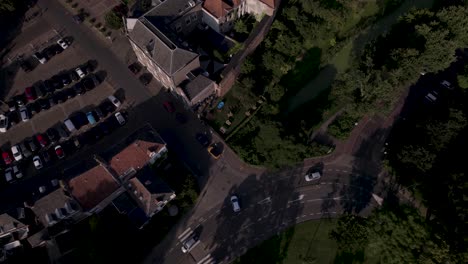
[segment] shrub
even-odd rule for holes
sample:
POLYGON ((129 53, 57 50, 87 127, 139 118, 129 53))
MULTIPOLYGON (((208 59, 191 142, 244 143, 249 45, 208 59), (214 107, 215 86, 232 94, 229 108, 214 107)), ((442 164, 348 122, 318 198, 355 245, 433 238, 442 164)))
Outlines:
POLYGON ((349 135, 353 129, 360 118, 357 114, 349 113, 350 112, 345 112, 336 117, 335 119, 328 127, 327 133, 328 131, 328 133, 336 138, 341 139, 346 139, 349 135))
POLYGON ((111 11, 107 13, 105 17, 106 24, 109 28, 117 30, 123 27, 123 22, 121 17, 114 11, 111 11))

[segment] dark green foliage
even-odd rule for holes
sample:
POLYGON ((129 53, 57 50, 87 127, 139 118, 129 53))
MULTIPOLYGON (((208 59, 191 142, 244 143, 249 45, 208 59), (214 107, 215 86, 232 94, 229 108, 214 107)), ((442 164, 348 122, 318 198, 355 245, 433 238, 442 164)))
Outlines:
POLYGON ((112 10, 105 15, 105 21, 107 26, 112 29, 117 30, 123 27, 123 19, 116 11, 112 10))
POLYGON ((457 78, 458 84, 461 88, 466 89, 468 88, 468 66, 465 66, 463 70, 459 74, 458 72, 457 78))
POLYGON ((361 117, 357 115, 346 111, 346 112, 343 113, 337 116, 333 122, 329 125, 327 132, 332 136, 339 139, 345 139, 348 137, 352 130, 356 125, 360 118, 361 117))

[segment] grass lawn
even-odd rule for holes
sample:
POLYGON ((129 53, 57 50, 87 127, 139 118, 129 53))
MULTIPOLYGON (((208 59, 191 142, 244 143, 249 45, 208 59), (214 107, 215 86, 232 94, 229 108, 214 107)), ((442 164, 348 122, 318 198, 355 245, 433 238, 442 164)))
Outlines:
POLYGON ((290 264, 313 263, 334 263, 337 247, 335 242, 329 238, 329 233, 335 225, 336 220, 324 219, 319 220, 315 220, 302 223, 290 228, 275 236, 265 241, 258 246, 250 250, 233 263, 239 264, 271 264, 278 263, 290 264))

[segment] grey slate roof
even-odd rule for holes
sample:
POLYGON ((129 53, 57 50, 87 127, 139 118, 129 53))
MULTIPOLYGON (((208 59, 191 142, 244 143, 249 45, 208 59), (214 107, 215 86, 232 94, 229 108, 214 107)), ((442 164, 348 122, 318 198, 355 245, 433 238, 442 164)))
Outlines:
MULTIPOLYGON (((206 89, 209 89, 211 85, 212 86, 213 86, 214 82, 208 78, 200 74, 196 78, 191 81, 187 83, 183 89, 187 97, 191 100, 192 100, 206 89)), ((214 92, 214 87, 212 87, 211 88, 214 92)))

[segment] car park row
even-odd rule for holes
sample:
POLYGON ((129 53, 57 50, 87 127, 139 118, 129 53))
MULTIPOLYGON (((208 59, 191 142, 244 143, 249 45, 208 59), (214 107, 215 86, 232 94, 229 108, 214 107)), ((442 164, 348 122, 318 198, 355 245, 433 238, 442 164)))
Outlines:
POLYGON ((45 167, 51 164, 52 160, 60 160, 86 144, 93 144, 104 136, 109 134, 116 128, 125 124, 126 120, 124 116, 121 112, 115 112, 122 103, 114 96, 110 96, 97 107, 86 113, 80 112, 73 114, 61 124, 55 126, 48 129, 43 133, 37 134, 33 137, 26 138, 21 142, 11 147, 11 149, 2 151, 3 165, 6 166, 5 171, 5 179, 8 183, 14 181, 14 176, 18 179, 22 178, 21 167, 32 155, 32 162, 36 170, 40 170, 45 167), (76 133, 82 128, 87 128, 87 130, 80 134, 76 133))

